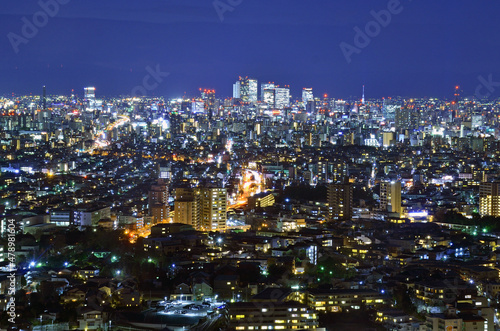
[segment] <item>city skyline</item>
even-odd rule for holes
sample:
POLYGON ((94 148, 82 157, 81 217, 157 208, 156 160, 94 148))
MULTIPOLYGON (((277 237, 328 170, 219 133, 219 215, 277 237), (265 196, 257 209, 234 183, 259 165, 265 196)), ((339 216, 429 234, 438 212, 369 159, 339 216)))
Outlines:
MULTIPOLYGON (((294 85, 287 85, 275 84, 274 82, 262 81, 255 79, 258 83, 257 98, 249 103, 255 103, 263 101, 264 89, 268 90, 267 86, 272 85, 274 89, 281 89, 285 88, 290 91, 289 97, 291 103, 303 101, 305 89, 309 98, 309 92, 314 99, 320 99, 343 100, 351 102, 358 102, 362 103, 387 99, 400 99, 404 100, 421 99, 437 99, 447 101, 454 101, 456 97, 455 93, 458 88, 460 91, 458 98, 468 100, 478 100, 480 99, 493 101, 497 99, 493 94, 487 93, 484 94, 480 93, 466 94, 459 85, 450 86, 448 94, 441 97, 433 96, 394 95, 389 94, 380 96, 365 96, 366 85, 362 84, 359 89, 359 94, 354 94, 343 96, 334 95, 327 91, 319 91, 315 88, 310 86, 298 87, 291 87, 294 85), (291 91, 294 91, 293 95, 291 91)), ((94 89, 94 98, 127 98, 131 97, 146 98, 160 98, 168 100, 183 99, 196 99, 202 97, 205 92, 208 91, 214 94, 216 98, 221 100, 228 99, 241 99, 235 97, 234 82, 233 84, 233 91, 226 95, 219 94, 217 89, 212 88, 208 89, 200 87, 194 90, 190 93, 184 93, 181 95, 168 96, 164 95, 128 93, 124 92, 116 94, 100 94, 101 88, 88 85, 83 85, 76 89, 71 89, 67 92, 59 93, 53 92, 45 85, 40 86, 37 90, 22 94, 13 92, 9 94, 0 94, 0 97, 8 99, 22 97, 45 97, 73 96, 85 99, 85 91, 88 87, 94 89)), ((488 87, 487 80, 482 80, 476 87, 476 91, 488 92, 488 87)))

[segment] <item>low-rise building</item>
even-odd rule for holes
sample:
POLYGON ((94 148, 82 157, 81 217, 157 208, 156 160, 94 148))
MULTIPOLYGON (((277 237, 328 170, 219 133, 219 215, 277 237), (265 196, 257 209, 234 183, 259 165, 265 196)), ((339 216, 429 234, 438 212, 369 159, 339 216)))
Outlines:
POLYGON ((305 305, 294 301, 282 302, 256 301, 250 302, 238 302, 229 304, 228 309, 229 323, 228 330, 316 330, 318 325, 318 318, 316 313, 305 305))
POLYGON ((323 312, 337 312, 348 311, 352 309, 357 310, 363 307, 375 307, 382 306, 385 302, 384 296, 379 292, 372 290, 346 289, 322 290, 324 289, 309 289, 304 297, 305 303, 310 307, 323 312))

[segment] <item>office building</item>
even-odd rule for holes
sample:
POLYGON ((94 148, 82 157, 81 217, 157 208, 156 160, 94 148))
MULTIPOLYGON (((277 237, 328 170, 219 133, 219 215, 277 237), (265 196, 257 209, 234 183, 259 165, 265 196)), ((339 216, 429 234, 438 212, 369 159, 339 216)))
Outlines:
POLYGON ((233 98, 239 99, 243 102, 247 103, 256 102, 258 98, 258 83, 256 79, 252 79, 247 77, 242 77, 240 76, 238 81, 233 85, 233 98))
POLYGON ((255 79, 248 79, 248 102, 253 103, 258 101, 258 81, 255 79))
POLYGON ((384 99, 382 109, 383 117, 384 117, 386 121, 394 121, 396 116, 396 111, 401 109, 401 106, 399 105, 394 101, 390 99, 384 99))
POLYGON ((84 95, 86 106, 88 111, 91 111, 95 110, 96 105, 95 92, 95 87, 85 87, 84 90, 84 95))
POLYGON ((85 87, 84 90, 84 95, 85 99, 95 99, 95 87, 85 87))
POLYGON ((275 108, 280 109, 282 109, 289 106, 290 104, 290 89, 287 87, 282 87, 284 88, 279 87, 275 87, 275 108))
POLYGON ((310 101, 314 101, 313 90, 312 88, 303 88, 302 93, 302 101, 304 104, 305 105, 310 101))
POLYGON ((274 106, 275 100, 275 87, 274 83, 263 83, 265 84, 261 84, 261 100, 265 103, 269 105, 274 106))

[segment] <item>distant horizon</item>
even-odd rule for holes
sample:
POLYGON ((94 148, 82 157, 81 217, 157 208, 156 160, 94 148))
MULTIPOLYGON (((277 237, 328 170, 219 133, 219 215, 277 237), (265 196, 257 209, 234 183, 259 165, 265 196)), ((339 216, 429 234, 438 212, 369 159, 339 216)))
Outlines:
MULTIPOLYGON (((371 96, 367 93, 369 86, 364 85, 360 85, 360 95, 351 95, 347 97, 340 97, 332 95, 328 92, 318 92, 314 87, 306 86, 300 88, 293 88, 293 84, 286 84, 290 86, 291 96, 291 100, 300 100, 302 96, 301 92, 303 88, 313 88, 314 97, 323 99, 326 93, 330 99, 332 98, 341 100, 362 99, 363 86, 365 87, 365 100, 373 99, 378 100, 386 98, 402 98, 430 99, 434 98, 442 100, 453 99, 456 84, 450 87, 450 92, 448 96, 433 96, 399 95, 393 94, 378 96, 371 96), (293 90, 297 90, 299 97, 294 97, 293 90)), ((39 89, 42 92, 43 87, 46 86, 46 96, 71 96, 73 90, 73 94, 79 97, 83 97, 84 87, 96 87, 96 100, 100 97, 108 98, 123 97, 129 97, 133 96, 130 92, 126 93, 111 93, 107 94, 99 92, 100 88, 96 85, 88 84, 76 89, 74 88, 65 93, 51 93, 49 85, 41 85, 39 89)), ((166 99, 191 98, 196 98, 200 97, 200 89, 214 89, 216 98, 221 99, 232 99, 232 94, 224 96, 220 95, 217 88, 204 86, 196 88, 194 93, 190 94, 186 93, 182 95, 173 96, 163 95, 157 95, 153 93, 145 95, 137 95, 135 96, 148 98, 161 97, 166 99)), ((11 94, 0 93, 0 96, 7 98, 12 98, 12 93, 16 96, 42 96, 42 93, 38 93, 32 92, 26 93, 12 92, 11 94)), ((469 94, 465 94, 461 88, 459 88, 461 92, 460 99, 471 98, 482 99, 473 93, 469 94)), ((258 81, 258 96, 260 102, 260 86, 269 80, 258 81)), ((500 95, 492 95, 486 100, 493 100, 498 99, 500 95)), ((275 84, 283 87, 285 84, 279 84, 275 82, 275 84)), ((254 78, 252 75, 247 77, 254 78)))

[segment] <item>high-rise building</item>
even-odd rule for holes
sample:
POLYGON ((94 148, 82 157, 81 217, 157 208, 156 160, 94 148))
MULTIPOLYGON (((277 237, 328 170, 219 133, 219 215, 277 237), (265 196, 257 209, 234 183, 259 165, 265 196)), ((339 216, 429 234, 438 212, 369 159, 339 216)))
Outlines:
POLYGON ((275 98, 275 90, 274 92, 275 87, 274 83, 263 83, 265 84, 261 84, 261 100, 266 104, 274 106, 275 98))
POLYGON ((84 95, 85 101, 87 105, 87 109, 91 111, 95 109, 96 104, 95 93, 95 87, 85 87, 84 90, 84 95))
POLYGON ((233 98, 236 99, 240 99, 241 94, 240 91, 240 83, 238 80, 237 82, 233 84, 233 98))
POLYGON ((191 109, 192 113, 204 113, 205 111, 206 106, 205 105, 205 101, 201 99, 194 99, 192 100, 191 109))
POLYGON ((352 185, 346 181, 347 182, 341 183, 336 183, 328 185, 328 201, 329 219, 332 221, 337 221, 350 220, 352 216, 352 191, 353 193, 352 185))
POLYGON ((396 130, 400 130, 409 129, 411 126, 411 110, 405 107, 404 108, 396 109, 395 116, 395 124, 396 130))
POLYGON ((223 188, 200 188, 201 218, 201 228, 206 231, 222 231, 226 230, 227 212, 227 190, 223 188))
POLYGON ((302 101, 306 106, 309 101, 313 101, 314 100, 313 89, 311 88, 303 88, 302 93, 302 101))
POLYGON ((41 107, 43 107, 40 109, 45 110, 47 109, 46 98, 46 87, 44 84, 43 89, 42 103, 41 107))
POLYGON ((161 179, 159 179, 156 185, 152 185, 148 195, 148 203, 149 215, 153 217, 153 223, 157 223, 162 222, 167 220, 169 216, 168 193, 168 189, 166 183, 161 179))
POLYGON ((248 87, 249 91, 248 98, 248 102, 249 102, 253 103, 258 101, 258 81, 255 79, 248 79, 248 87))
POLYGON ((203 91, 200 87, 201 96, 204 103, 205 111, 211 118, 216 111, 217 105, 215 95, 215 90, 207 89, 203 89, 203 91))
POLYGON ((484 182, 480 184, 479 195, 479 214, 482 216, 500 216, 500 182, 484 182))
POLYGON ((174 223, 181 223, 190 225, 194 228, 198 230, 201 228, 200 209, 200 199, 199 190, 195 190, 190 188, 178 188, 175 190, 174 215, 174 223))
POLYGON ((390 99, 384 99, 382 109, 383 116, 387 121, 391 121, 395 119, 396 113, 397 110, 401 108, 401 106, 397 104, 397 103, 390 99))
POLYGON ((84 90, 84 95, 85 99, 95 99, 95 87, 85 87, 84 90))
POLYGON ((339 182, 344 178, 345 178, 350 175, 349 174, 348 163, 343 160, 336 160, 338 161, 328 162, 327 167, 327 171, 325 176, 325 180, 330 180, 334 183, 338 183, 339 182))
POLYGON ((380 190, 380 206, 382 210, 395 213, 401 214, 401 183, 398 181, 384 181, 379 185, 381 185, 380 190))
POLYGON ((223 231, 226 229, 227 213, 227 190, 222 188, 177 188, 175 192, 174 212, 174 222, 192 225, 195 229, 203 231, 223 231))
POLYGON ((258 83, 256 79, 252 79, 247 77, 242 77, 240 76, 238 81, 233 85, 233 98, 240 99, 244 102, 256 102, 258 99, 258 83))
POLYGON ((284 88, 279 87, 275 87, 275 107, 278 109, 282 109, 289 106, 290 102, 290 89, 287 87, 282 87, 284 88))

